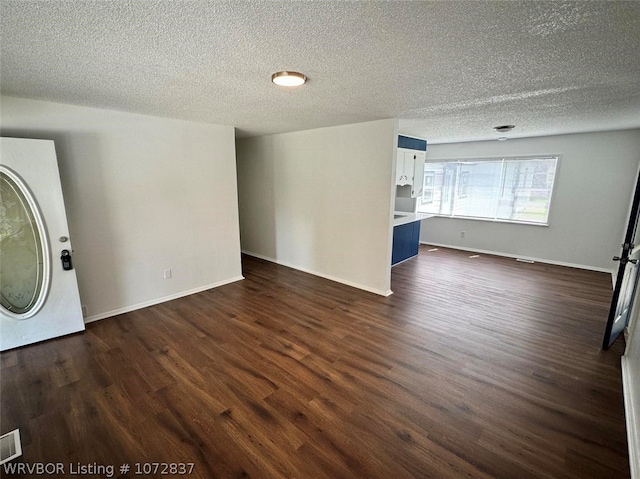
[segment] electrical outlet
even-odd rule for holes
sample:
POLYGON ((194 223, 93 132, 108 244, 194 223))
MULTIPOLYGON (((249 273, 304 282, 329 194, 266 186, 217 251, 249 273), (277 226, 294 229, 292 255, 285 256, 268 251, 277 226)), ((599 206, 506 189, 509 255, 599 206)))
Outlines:
POLYGON ((460 236, 461 238, 465 238, 466 237, 466 233, 465 231, 461 231, 460 236))
POLYGON ((164 272, 164 279, 170 279, 172 277, 172 273, 171 269, 165 269, 164 272))

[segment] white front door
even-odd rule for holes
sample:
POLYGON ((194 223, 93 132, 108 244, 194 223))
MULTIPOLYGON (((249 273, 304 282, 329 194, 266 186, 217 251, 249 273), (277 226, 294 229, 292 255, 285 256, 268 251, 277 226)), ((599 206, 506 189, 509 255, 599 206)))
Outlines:
POLYGON ((2 137, 0 141, 0 345, 1 351, 84 330, 84 324, 73 259, 56 155, 53 141, 11 138, 2 137))

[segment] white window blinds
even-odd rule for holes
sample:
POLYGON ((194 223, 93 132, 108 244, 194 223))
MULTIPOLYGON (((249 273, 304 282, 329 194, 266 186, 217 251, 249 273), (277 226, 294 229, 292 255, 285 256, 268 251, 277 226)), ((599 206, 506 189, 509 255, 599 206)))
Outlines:
POLYGON ((547 225, 558 157, 537 157, 535 158, 508 158, 475 160, 471 159, 441 162, 426 162, 424 173, 425 177, 423 194, 418 203, 418 211, 442 216, 485 219, 501 221, 547 225))

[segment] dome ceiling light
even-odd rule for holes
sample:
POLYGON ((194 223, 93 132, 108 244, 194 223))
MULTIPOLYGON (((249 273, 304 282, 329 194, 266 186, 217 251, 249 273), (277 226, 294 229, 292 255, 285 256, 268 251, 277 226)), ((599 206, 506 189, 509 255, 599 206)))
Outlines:
POLYGON ((271 75, 271 81, 275 84, 280 86, 289 87, 293 87, 303 85, 307 81, 307 77, 303 74, 298 72, 285 71, 281 71, 275 73, 271 75))

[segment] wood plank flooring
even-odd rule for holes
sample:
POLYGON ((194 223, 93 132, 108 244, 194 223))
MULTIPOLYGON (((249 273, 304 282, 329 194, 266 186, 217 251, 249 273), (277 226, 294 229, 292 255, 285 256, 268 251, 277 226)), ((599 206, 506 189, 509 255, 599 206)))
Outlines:
POLYGON ((607 353, 599 349, 611 294, 611 276, 606 274, 487 256, 469 259, 470 253, 422 246, 419 257, 393 268, 392 296, 384 298, 250 257, 242 258, 246 280, 88 325, 87 332, 3 353, 1 384, 1 432, 21 428, 25 462, 79 463, 116 466, 146 462, 193 463, 193 478, 535 478, 629 478, 620 369, 621 339, 607 353))

